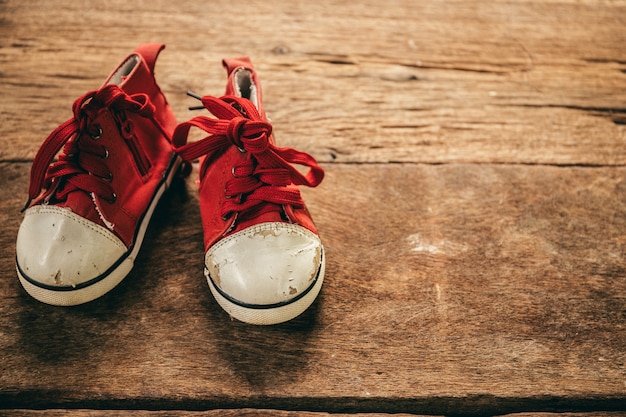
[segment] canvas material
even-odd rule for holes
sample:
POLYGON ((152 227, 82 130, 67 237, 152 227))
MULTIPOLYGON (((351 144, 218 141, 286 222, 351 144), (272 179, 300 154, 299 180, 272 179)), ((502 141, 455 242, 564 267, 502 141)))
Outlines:
POLYGON ((55 206, 68 208, 74 213, 110 230, 128 247, 132 245, 136 229, 168 167, 173 155, 170 143, 176 124, 175 116, 154 77, 154 65, 159 54, 165 46, 161 44, 145 44, 140 46, 119 65, 106 80, 104 85, 116 83, 129 95, 140 93, 147 94, 155 108, 154 121, 127 111, 127 126, 131 126, 125 140, 120 133, 120 123, 109 108, 101 108, 93 119, 93 124, 101 127, 103 133, 97 142, 109 150, 109 155, 105 162, 113 176, 110 182, 118 197, 112 202, 78 190, 70 193, 66 200, 56 203, 55 206), (145 173, 141 172, 134 156, 129 150, 129 139, 135 142, 134 146, 142 155, 148 168, 145 173), (119 77, 121 68, 126 75, 119 77))
MULTIPOLYGON (((271 212, 249 218, 242 218, 235 216, 231 216, 225 220, 221 216, 220 209, 226 200, 224 189, 226 182, 232 178, 232 167, 242 160, 251 156, 241 152, 236 146, 232 146, 212 161, 207 161, 205 156, 200 159, 201 170, 199 191, 200 209, 204 230, 204 241, 205 251, 223 238, 241 231, 249 227, 262 223, 281 222, 298 224, 317 235, 317 230, 306 207, 295 209, 288 208, 289 218, 285 218, 284 213, 278 212, 271 212)), ((254 98, 250 100, 255 103, 261 117, 267 120, 263 105, 261 85, 257 74, 248 56, 222 60, 228 76, 225 94, 230 95, 241 96, 237 81, 237 75, 239 71, 247 71, 254 86, 253 90, 254 98)), ((275 144, 273 134, 269 140, 275 144)))

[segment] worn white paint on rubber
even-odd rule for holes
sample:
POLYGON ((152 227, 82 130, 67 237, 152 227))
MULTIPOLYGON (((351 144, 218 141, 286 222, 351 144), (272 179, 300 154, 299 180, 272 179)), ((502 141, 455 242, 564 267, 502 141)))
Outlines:
POLYGON ((278 222, 272 222, 255 225, 225 238, 209 249, 205 257, 205 274, 212 293, 220 306, 234 318, 247 323, 265 325, 276 324, 290 320, 304 312, 313 302, 319 293, 324 279, 325 262, 322 244, 318 236, 310 231, 298 225, 278 222))
POLYGON ((170 185, 181 163, 179 158, 175 156, 163 181, 157 189, 137 231, 134 244, 131 248, 126 248, 122 241, 109 230, 74 213, 69 209, 52 206, 39 205, 27 209, 18 233, 16 245, 16 266, 18 278, 23 287, 33 298, 50 305, 69 306, 81 304, 91 301, 105 294, 119 284, 133 268, 134 262, 141 247, 149 222, 160 199, 165 191, 170 185))

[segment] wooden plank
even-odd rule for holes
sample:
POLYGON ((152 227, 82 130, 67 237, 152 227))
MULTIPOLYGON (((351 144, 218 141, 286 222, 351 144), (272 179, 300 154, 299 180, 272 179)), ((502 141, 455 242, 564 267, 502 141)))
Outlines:
POLYGON ((507 415, 510 417, 558 417, 580 417, 584 416, 591 417, 619 417, 624 415, 624 412, 616 412, 602 411, 600 412, 572 413, 571 412, 561 413, 547 413, 543 412, 527 413, 519 413, 507 415))
POLYGON ((183 409, 260 408, 322 412, 402 412, 428 414, 500 414, 527 411, 623 410, 626 399, 626 316, 626 199, 626 168, 567 168, 469 164, 431 165, 400 164, 362 165, 328 164, 326 181, 319 189, 303 191, 327 249, 327 278, 320 298, 308 312, 291 323, 267 328, 249 326, 230 320, 213 300, 202 275, 202 234, 193 177, 185 189, 179 183, 159 209, 133 273, 112 293, 88 305, 61 309, 37 303, 22 291, 15 277, 13 251, 19 209, 27 182, 28 164, 0 164, 0 175, 7 180, 0 193, 2 223, 0 268, 5 278, 0 283, 0 403, 9 408, 183 409))
MULTIPOLYGON (((130 410, 82 410, 3 410, 3 415, 7 417, 37 417, 41 416, 50 417, 72 416, 81 417, 85 416, 92 417, 124 417, 128 416, 147 417, 158 417, 162 416, 175 417, 289 417, 407 417, 418 417, 417 415, 411 414, 352 413, 348 414, 322 413, 298 411, 265 410, 249 409, 227 410, 195 411, 170 410, 164 411, 130 410)), ((573 413, 528 413, 510 414, 506 417, 624 417, 626 413, 622 412, 595 412, 573 413)))
POLYGON ((190 1, 154 1, 139 14, 122 0, 95 6, 83 2, 57 1, 54 8, 34 0, 0 2, 0 97, 0 122, 2 137, 11 138, 0 150, 0 160, 30 160, 47 134, 70 115, 71 102, 85 92, 98 87, 115 65, 141 41, 163 41, 169 46, 157 65, 157 76, 181 121, 189 119, 187 89, 220 96, 226 79, 219 63, 223 57, 250 54, 260 71, 268 109, 282 144, 306 149, 322 161, 355 162, 459 162, 582 165, 626 165, 626 32, 626 2, 522 1, 385 2, 372 0, 360 3, 323 1, 310 3, 269 1, 252 5, 250 15, 233 12, 231 2, 219 0, 204 8, 190 1))
MULTIPOLYGON (((124 417, 128 416, 147 417, 159 417, 163 416, 174 417, 249 417, 387 417, 391 416, 398 417, 418 417, 414 414, 403 414, 357 413, 353 414, 315 413, 304 411, 292 411, 241 409, 239 410, 186 411, 177 410, 159 411, 135 410, 3 410, 3 415, 7 417, 56 417, 73 416, 80 417, 84 416, 93 417, 124 417)), ((622 412, 601 412, 576 413, 528 413, 510 414, 506 417, 624 417, 626 413, 622 412)))
MULTIPOLYGON (((50 417, 74 416, 79 417, 99 417, 103 416, 110 417, 159 417, 163 416, 174 417, 388 417, 393 416, 390 414, 372 413, 341 414, 298 411, 266 410, 252 409, 226 409, 206 411, 188 411, 176 410, 158 411, 136 410, 60 410, 11 410, 2 414, 7 417, 37 417, 41 416, 50 417)), ((417 415, 411 414, 393 414, 394 417, 418 417, 417 415)), ((583 415, 577 414, 569 417, 602 417, 599 415, 583 415)), ((613 414, 612 417, 619 417, 621 416, 613 414)))
POLYGON ((625 342, 626 282, 624 265, 626 128, 626 2, 552 0, 416 2, 260 2, 243 13, 220 0, 203 9, 196 2, 156 0, 138 15, 134 5, 118 0, 98 4, 9 0, 0 3, 0 134, 5 140, 0 152, 0 175, 6 179, 0 193, 0 270, 6 279, 0 280, 0 408, 57 408, 59 416, 71 412, 60 408, 153 409, 204 410, 234 408, 254 415, 270 407, 285 415, 368 412, 443 414, 503 414, 530 410, 553 411, 623 410, 626 399, 625 342), (230 321, 213 301, 202 278, 202 235, 192 177, 185 188, 180 183, 160 208, 134 273, 113 293, 89 305, 64 310, 43 305, 25 296, 14 275, 14 242, 27 185, 28 163, 47 134, 68 116, 72 100, 98 85, 122 57, 143 41, 163 41, 169 45, 157 67, 157 76, 181 121, 190 117, 184 90, 221 95, 225 84, 220 58, 248 53, 259 69, 268 107, 280 144, 310 151, 327 166, 328 176, 321 189, 304 191, 328 251, 328 278, 318 303, 298 321, 270 328, 254 328, 230 321))

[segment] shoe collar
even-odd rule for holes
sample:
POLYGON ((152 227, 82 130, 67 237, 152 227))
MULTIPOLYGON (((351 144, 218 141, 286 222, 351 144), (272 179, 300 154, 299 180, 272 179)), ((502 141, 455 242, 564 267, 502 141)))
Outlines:
POLYGON ((122 62, 109 76, 104 83, 104 85, 112 84, 117 85, 129 94, 144 92, 152 92, 153 88, 147 88, 152 84, 156 88, 156 83, 154 77, 154 69, 157 58, 161 51, 165 48, 165 44, 154 43, 141 45, 132 53, 128 56, 122 62))
POLYGON ((262 99, 261 86, 258 80, 256 72, 248 56, 235 58, 224 59, 222 63, 228 74, 228 80, 225 94, 243 98, 250 100, 258 110, 260 115, 263 119, 267 119, 266 115, 263 108, 262 99))

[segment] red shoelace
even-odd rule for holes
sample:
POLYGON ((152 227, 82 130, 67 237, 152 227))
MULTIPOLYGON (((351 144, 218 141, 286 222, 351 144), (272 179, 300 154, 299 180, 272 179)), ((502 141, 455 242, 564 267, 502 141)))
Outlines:
POLYGON ((256 215, 269 210, 278 210, 284 206, 298 208, 305 207, 297 185, 316 186, 323 180, 324 171, 309 154, 290 148, 278 148, 271 139, 272 125, 262 118, 253 103, 246 99, 229 95, 219 98, 204 95, 201 100, 205 108, 217 118, 199 116, 176 127, 172 142, 175 150, 185 161, 192 161, 206 154, 203 165, 199 171, 202 179, 209 164, 230 147, 235 146, 243 153, 248 153, 250 157, 244 158, 232 168, 232 178, 227 181, 224 191, 227 199, 221 209, 222 218, 226 218, 234 213, 252 212, 256 215), (187 144, 189 132, 194 126, 210 134, 206 138, 187 144), (293 164, 309 167, 307 174, 300 173, 293 164))
POLYGON ((108 149, 97 142, 103 133, 102 128, 92 122, 101 108, 112 108, 118 114, 128 111, 150 119, 161 128, 154 118, 155 108, 146 94, 137 94, 129 95, 116 85, 106 85, 100 89, 89 92, 74 102, 73 107, 74 116, 54 130, 43 143, 35 157, 31 170, 29 193, 29 199, 25 208, 44 191, 48 191, 55 187, 54 197, 61 202, 71 191, 80 190, 94 194, 109 201, 115 200, 116 195, 110 183, 112 174, 103 162, 108 156, 108 149), (58 156, 58 161, 50 165, 62 147, 64 151, 58 156))

